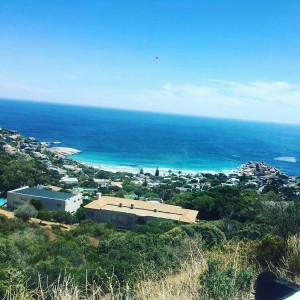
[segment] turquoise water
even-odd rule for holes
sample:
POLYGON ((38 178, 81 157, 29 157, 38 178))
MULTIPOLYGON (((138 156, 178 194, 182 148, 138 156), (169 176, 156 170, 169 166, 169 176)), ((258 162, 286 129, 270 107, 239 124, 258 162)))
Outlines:
POLYGON ((61 146, 76 148, 83 152, 72 157, 80 161, 109 166, 119 166, 127 168, 162 168, 174 170, 213 171, 221 171, 235 168, 249 161, 263 161, 279 168, 289 174, 300 175, 300 126, 296 125, 277 124, 253 122, 173 115, 84 107, 20 101, 0 100, 0 127, 16 129, 26 136, 32 136, 44 141, 62 141, 61 146))

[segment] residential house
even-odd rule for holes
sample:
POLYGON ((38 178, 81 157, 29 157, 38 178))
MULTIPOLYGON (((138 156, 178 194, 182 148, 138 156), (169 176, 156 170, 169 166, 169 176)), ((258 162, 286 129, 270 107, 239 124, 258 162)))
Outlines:
POLYGON ((184 209, 179 206, 170 205, 159 203, 148 202, 144 201, 104 196, 99 195, 98 199, 84 206, 86 213, 86 218, 98 223, 107 222, 114 222, 119 229, 129 229, 140 220, 147 220, 153 218, 167 219, 187 223, 195 223, 198 212, 199 211, 184 209))

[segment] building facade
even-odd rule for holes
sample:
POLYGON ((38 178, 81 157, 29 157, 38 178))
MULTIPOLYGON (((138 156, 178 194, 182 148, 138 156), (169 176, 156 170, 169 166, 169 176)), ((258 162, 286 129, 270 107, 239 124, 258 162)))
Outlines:
POLYGON ((16 189, 8 192, 7 197, 7 205, 9 209, 14 209, 23 204, 29 203, 33 199, 37 199, 42 201, 47 209, 51 210, 55 210, 66 211, 73 213, 79 208, 82 203, 82 194, 76 194, 57 192, 52 191, 39 188, 29 187, 21 187, 23 188, 16 189))
POLYGON ((133 225, 137 223, 138 220, 142 220, 147 221, 148 219, 155 218, 167 219, 187 223, 195 223, 198 211, 184 209, 178 206, 143 201, 112 197, 100 196, 98 199, 84 206, 86 213, 86 218, 92 220, 97 223, 110 222, 115 223, 116 227, 120 229, 131 229, 133 225))

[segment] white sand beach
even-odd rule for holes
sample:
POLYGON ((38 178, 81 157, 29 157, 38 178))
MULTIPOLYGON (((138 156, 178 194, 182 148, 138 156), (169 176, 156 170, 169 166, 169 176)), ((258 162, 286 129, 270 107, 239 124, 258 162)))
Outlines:
MULTIPOLYGON (((169 174, 169 170, 174 174, 179 174, 179 171, 182 176, 190 174, 190 175, 194 175, 202 173, 208 173, 212 174, 223 173, 227 174, 234 173, 238 170, 234 169, 230 170, 223 170, 219 172, 211 170, 185 170, 181 169, 163 168, 158 167, 161 176, 168 176, 169 174)), ((116 173, 117 172, 125 172, 135 174, 139 173, 141 168, 128 166, 109 165, 105 165, 101 164, 98 165, 94 163, 87 163, 79 160, 75 160, 83 164, 89 166, 91 166, 97 169, 116 173)), ((144 174, 145 173, 155 174, 156 168, 157 167, 143 167, 144 174)))

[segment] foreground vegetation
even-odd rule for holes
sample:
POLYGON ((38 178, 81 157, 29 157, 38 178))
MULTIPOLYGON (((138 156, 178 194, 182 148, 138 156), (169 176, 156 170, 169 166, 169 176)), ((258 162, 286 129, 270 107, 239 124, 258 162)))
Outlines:
POLYGON ((47 229, 35 223, 25 222, 17 218, 8 220, 5 216, 0 216, 0 298, 12 299, 151 299, 224 299, 224 294, 226 299, 251 299, 251 291, 256 276, 262 269, 269 268, 284 277, 299 282, 300 270, 300 245, 297 235, 300 229, 300 209, 298 201, 283 202, 279 200, 271 201, 265 196, 260 196, 250 191, 229 187, 217 187, 208 191, 175 195, 169 202, 199 209, 202 221, 197 224, 188 225, 165 220, 152 220, 144 224, 137 224, 132 231, 117 231, 111 223, 95 224, 88 220, 83 220, 68 231, 63 231, 57 225, 47 229))

